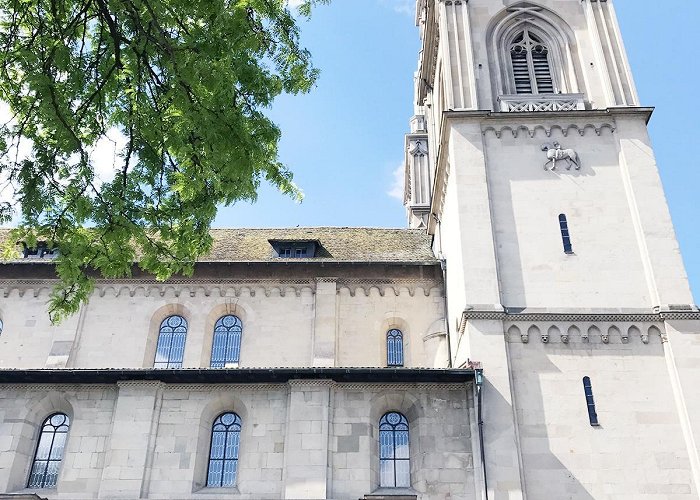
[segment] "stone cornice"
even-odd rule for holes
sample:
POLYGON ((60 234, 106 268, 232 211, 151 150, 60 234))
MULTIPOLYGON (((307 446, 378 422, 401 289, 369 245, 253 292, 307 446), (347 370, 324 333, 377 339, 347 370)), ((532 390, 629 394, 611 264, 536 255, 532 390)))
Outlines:
POLYGON ((463 311, 463 322, 470 320, 494 320, 531 323, 538 322, 581 322, 622 323, 660 323, 666 320, 700 320, 700 311, 672 311, 652 313, 550 313, 546 312, 528 313, 512 313, 496 311, 463 311))

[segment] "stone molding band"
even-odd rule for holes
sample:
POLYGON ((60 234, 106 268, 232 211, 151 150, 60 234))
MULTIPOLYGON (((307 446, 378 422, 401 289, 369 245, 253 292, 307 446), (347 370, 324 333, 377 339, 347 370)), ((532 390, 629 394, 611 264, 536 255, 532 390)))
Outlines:
POLYGON ((668 320, 684 320, 695 321, 700 320, 700 312, 692 311, 683 312, 679 311, 674 311, 643 314, 629 314, 621 313, 617 314, 605 313, 600 314, 592 313, 531 313, 517 314, 495 311, 463 311, 461 330, 463 330, 464 323, 469 320, 497 320, 513 322, 584 322, 659 323, 668 320))

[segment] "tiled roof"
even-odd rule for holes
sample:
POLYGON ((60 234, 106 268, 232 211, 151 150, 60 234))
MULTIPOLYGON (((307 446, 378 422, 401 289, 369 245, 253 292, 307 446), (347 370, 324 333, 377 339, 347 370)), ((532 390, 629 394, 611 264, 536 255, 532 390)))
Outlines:
POLYGON ((296 241, 317 240, 321 247, 315 260, 378 262, 411 262, 434 261, 430 237, 422 230, 332 227, 313 228, 257 229, 212 229, 214 241, 212 251, 201 261, 259 261, 280 260, 273 257, 273 249, 268 240, 296 241))
MULTIPOLYGON (((269 240, 290 241, 318 241, 320 247, 317 257, 310 259, 287 259, 296 262, 302 261, 357 262, 437 262, 431 248, 431 238, 424 230, 368 228, 332 227, 310 228, 246 229, 211 229, 214 242, 211 252, 199 260, 203 262, 259 262, 284 260, 274 256, 274 252, 269 240)), ((0 244, 7 236, 8 230, 0 228, 0 244)))

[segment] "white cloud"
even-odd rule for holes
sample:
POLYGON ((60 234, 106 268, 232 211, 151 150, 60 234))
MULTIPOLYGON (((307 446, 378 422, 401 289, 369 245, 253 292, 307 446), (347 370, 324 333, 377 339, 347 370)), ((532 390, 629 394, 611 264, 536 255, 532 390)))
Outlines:
POLYGON ((404 199, 404 165, 402 161, 392 172, 392 182, 390 188, 386 193, 390 197, 397 199, 403 203, 404 199))
POLYGON ((289 8, 297 8, 301 5, 303 4, 304 0, 287 0, 287 4, 289 8))
POLYGON ((416 7, 416 0, 379 0, 380 4, 393 10, 398 13, 410 16, 414 16, 416 7))

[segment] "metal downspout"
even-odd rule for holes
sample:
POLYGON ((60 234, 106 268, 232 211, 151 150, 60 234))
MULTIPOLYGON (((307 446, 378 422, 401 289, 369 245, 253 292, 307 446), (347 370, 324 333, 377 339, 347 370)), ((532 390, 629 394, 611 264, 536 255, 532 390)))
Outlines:
POLYGON ((479 438, 480 453, 480 457, 483 473, 484 499, 489 500, 488 487, 487 472, 485 462, 485 452, 483 427, 484 423, 483 418, 482 390, 483 388, 483 371, 479 369, 475 371, 475 380, 477 395, 477 418, 479 438))
POLYGON ((444 309, 444 318, 446 335, 447 339, 448 359, 448 368, 453 368, 453 360, 451 344, 451 337, 449 325, 448 312, 448 301, 447 282, 446 263, 446 259, 442 258, 440 260, 443 275, 444 291, 443 295, 444 309))

